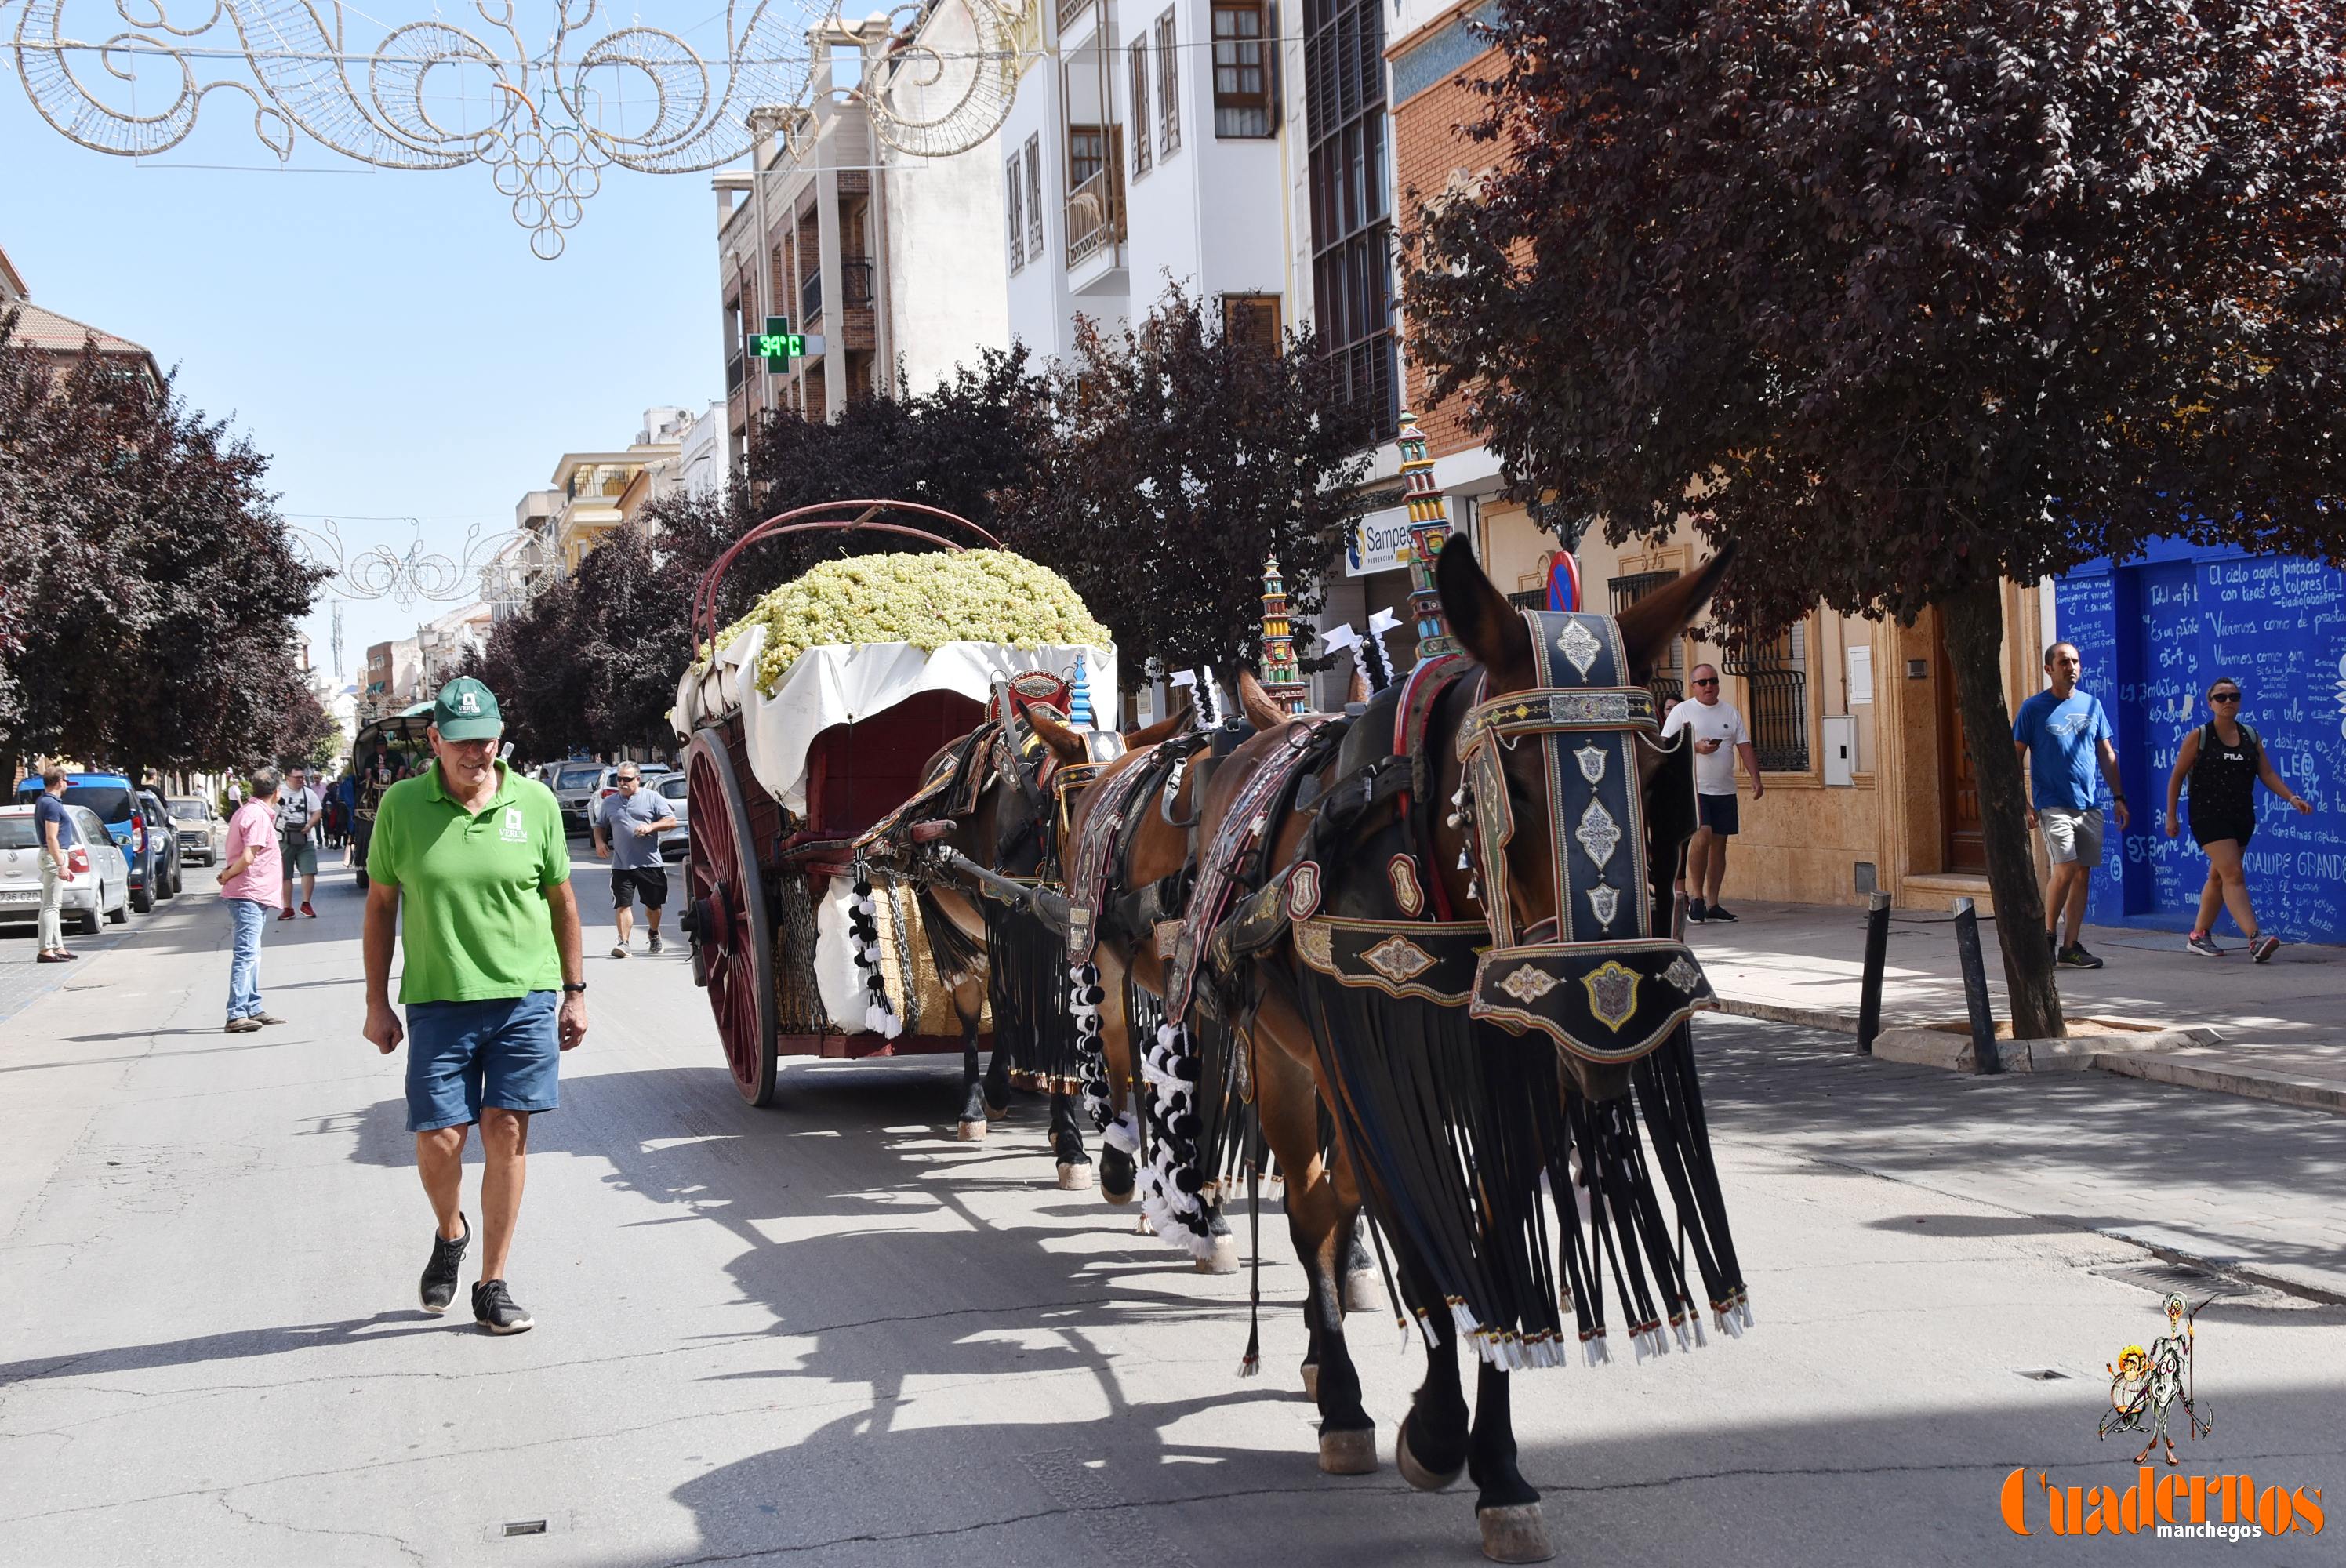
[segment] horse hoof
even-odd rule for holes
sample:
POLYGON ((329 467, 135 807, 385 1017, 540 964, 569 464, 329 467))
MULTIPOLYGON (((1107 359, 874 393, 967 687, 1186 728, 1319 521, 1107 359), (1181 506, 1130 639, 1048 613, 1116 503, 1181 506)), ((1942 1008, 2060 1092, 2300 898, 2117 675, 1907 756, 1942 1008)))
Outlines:
POLYGON ((1120 1207, 1131 1203, 1137 1195, 1137 1187, 1127 1187, 1119 1192, 1103 1182, 1100 1186, 1101 1196, 1108 1205, 1120 1207))
POLYGON ((982 1142, 986 1138, 990 1124, 984 1119, 964 1119, 958 1124, 956 1136, 960 1142, 982 1142))
POLYGON ((1513 1563, 1545 1562, 1554 1556, 1538 1502, 1477 1509, 1484 1555, 1494 1562, 1513 1563))
POLYGON ((1057 1166, 1057 1186, 1060 1190, 1074 1191, 1090 1190, 1094 1184, 1093 1167, 1089 1161, 1080 1163, 1060 1162, 1057 1166))
POLYGON ((1343 1308, 1346 1313, 1379 1311, 1382 1304, 1379 1291, 1380 1277, 1373 1271, 1356 1270, 1346 1275, 1343 1289, 1343 1308))
POLYGON ((987 1119, 994 1121, 1006 1120, 1010 1115, 1010 1106, 1005 1103, 998 1105, 994 1103, 989 1099, 986 1105, 987 1119))
POLYGON ((1196 1259, 1196 1271, 1206 1274, 1229 1275, 1238 1272, 1239 1265, 1238 1251, 1233 1237, 1220 1236, 1213 1238, 1212 1251, 1208 1255, 1196 1259))
POLYGON ((1324 1473, 1342 1475, 1370 1474, 1378 1469, 1374 1428, 1335 1431, 1322 1430, 1319 1439, 1319 1467, 1324 1473))
POLYGON ((1458 1479, 1464 1466, 1439 1472, 1429 1469, 1417 1460, 1410 1446, 1410 1425, 1414 1411, 1410 1415, 1405 1415, 1396 1435, 1396 1465, 1402 1477, 1414 1488, 1422 1491, 1437 1492, 1446 1489, 1458 1479))
POLYGON ((1320 1369, 1316 1363, 1306 1363, 1301 1367, 1300 1373, 1302 1388, 1307 1399, 1316 1405, 1318 1397, 1319 1373, 1320 1369))

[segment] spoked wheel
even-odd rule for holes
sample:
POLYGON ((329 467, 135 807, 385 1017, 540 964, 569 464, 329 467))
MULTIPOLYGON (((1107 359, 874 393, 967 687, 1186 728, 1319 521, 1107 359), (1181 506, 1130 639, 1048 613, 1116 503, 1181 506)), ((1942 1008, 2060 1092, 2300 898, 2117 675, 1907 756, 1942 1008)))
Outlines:
POLYGON ((774 1099, 779 1068, 772 926, 735 758, 717 729, 702 728, 695 735, 688 754, 688 836, 687 912, 691 916, 695 976, 705 984, 732 1075, 741 1096, 753 1106, 769 1106, 774 1099))

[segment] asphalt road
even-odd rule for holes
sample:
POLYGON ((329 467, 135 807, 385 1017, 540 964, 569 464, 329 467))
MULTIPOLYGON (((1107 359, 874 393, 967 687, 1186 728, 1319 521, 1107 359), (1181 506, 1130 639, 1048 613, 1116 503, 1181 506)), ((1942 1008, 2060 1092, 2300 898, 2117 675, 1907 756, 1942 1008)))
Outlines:
MULTIPOLYGON (((505 1340, 414 1308, 430 1227, 403 1133, 400 1068, 359 1040, 358 894, 329 872, 317 921, 270 928, 263 994, 287 1027, 223 1036, 227 924, 195 871, 189 894, 0 1021, 0 1563, 11 1564, 1251 1564, 1475 1563, 1471 1493, 1414 1494, 1392 1469, 1391 1437, 1423 1363, 1384 1314, 1350 1320, 1385 1463, 1371 1477, 1324 1478, 1298 1381, 1300 1281, 1275 1212, 1265 1215, 1266 1376, 1239 1381, 1247 1278, 1202 1277, 1093 1194, 1058 1193, 1032 1103, 982 1146, 954 1143, 954 1066, 934 1062, 797 1065, 776 1111, 740 1105, 684 957, 609 959, 605 884, 581 847, 593 1029, 566 1065, 562 1110, 539 1119, 512 1286, 540 1326, 505 1340)), ((1759 1321, 1744 1339, 1651 1363, 1526 1374, 1515 1388, 1516 1431, 1566 1563, 1881 1564, 2126 1560, 2337 1563, 2345 1524, 2244 1544, 2099 1535, 2051 1544, 2033 1479, 2027 1540, 1999 1522, 1998 1487, 2015 1466, 2075 1486, 2132 1485, 2131 1444, 2096 1440, 2110 1359, 2159 1332, 2157 1258, 2105 1231, 2183 1211, 2330 1268, 2345 1253, 2346 1121, 2121 1080, 1983 1083, 1849 1058, 1843 1042, 1723 1018, 1698 1024, 1716 1135, 1759 1321)), ((2345 1494, 2346 1308, 2242 1289, 2201 1315, 2198 1393, 2216 1431, 2182 1448, 2189 1468, 2345 1494)))

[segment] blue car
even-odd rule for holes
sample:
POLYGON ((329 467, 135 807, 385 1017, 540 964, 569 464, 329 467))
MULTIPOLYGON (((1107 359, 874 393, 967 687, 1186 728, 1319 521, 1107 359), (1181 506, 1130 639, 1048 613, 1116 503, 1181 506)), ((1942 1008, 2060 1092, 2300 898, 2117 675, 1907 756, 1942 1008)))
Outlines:
MULTIPOLYGON (((149 832, 145 809, 130 779, 116 773, 68 773, 63 797, 65 803, 87 807, 105 824, 109 837, 121 850, 129 869, 129 898, 131 908, 142 914, 152 911, 165 870, 159 863, 168 848, 161 830, 149 832)), ((17 804, 31 804, 42 790, 37 775, 20 780, 16 791, 17 804)))

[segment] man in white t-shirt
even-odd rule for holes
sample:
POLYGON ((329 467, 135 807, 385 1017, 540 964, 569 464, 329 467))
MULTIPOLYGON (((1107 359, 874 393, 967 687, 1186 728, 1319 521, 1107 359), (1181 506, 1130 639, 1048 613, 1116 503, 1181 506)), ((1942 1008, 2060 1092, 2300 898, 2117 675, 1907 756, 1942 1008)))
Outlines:
POLYGON ((280 920, 291 921, 296 918, 295 888, 299 881, 298 912, 303 917, 316 918, 312 902, 317 869, 316 840, 322 828, 323 799, 320 792, 307 784, 305 770, 299 766, 288 769, 275 816, 283 860, 284 899, 280 920))
POLYGON ((1720 699, 1720 678, 1715 665, 1700 664, 1690 674, 1691 700, 1677 703, 1663 726, 1663 738, 1691 730, 1699 825, 1689 846, 1687 872, 1688 922, 1735 921, 1738 918, 1718 902, 1724 872, 1729 840, 1739 829, 1734 760, 1739 756, 1749 776, 1755 802, 1765 793, 1755 749, 1739 710, 1720 699))

